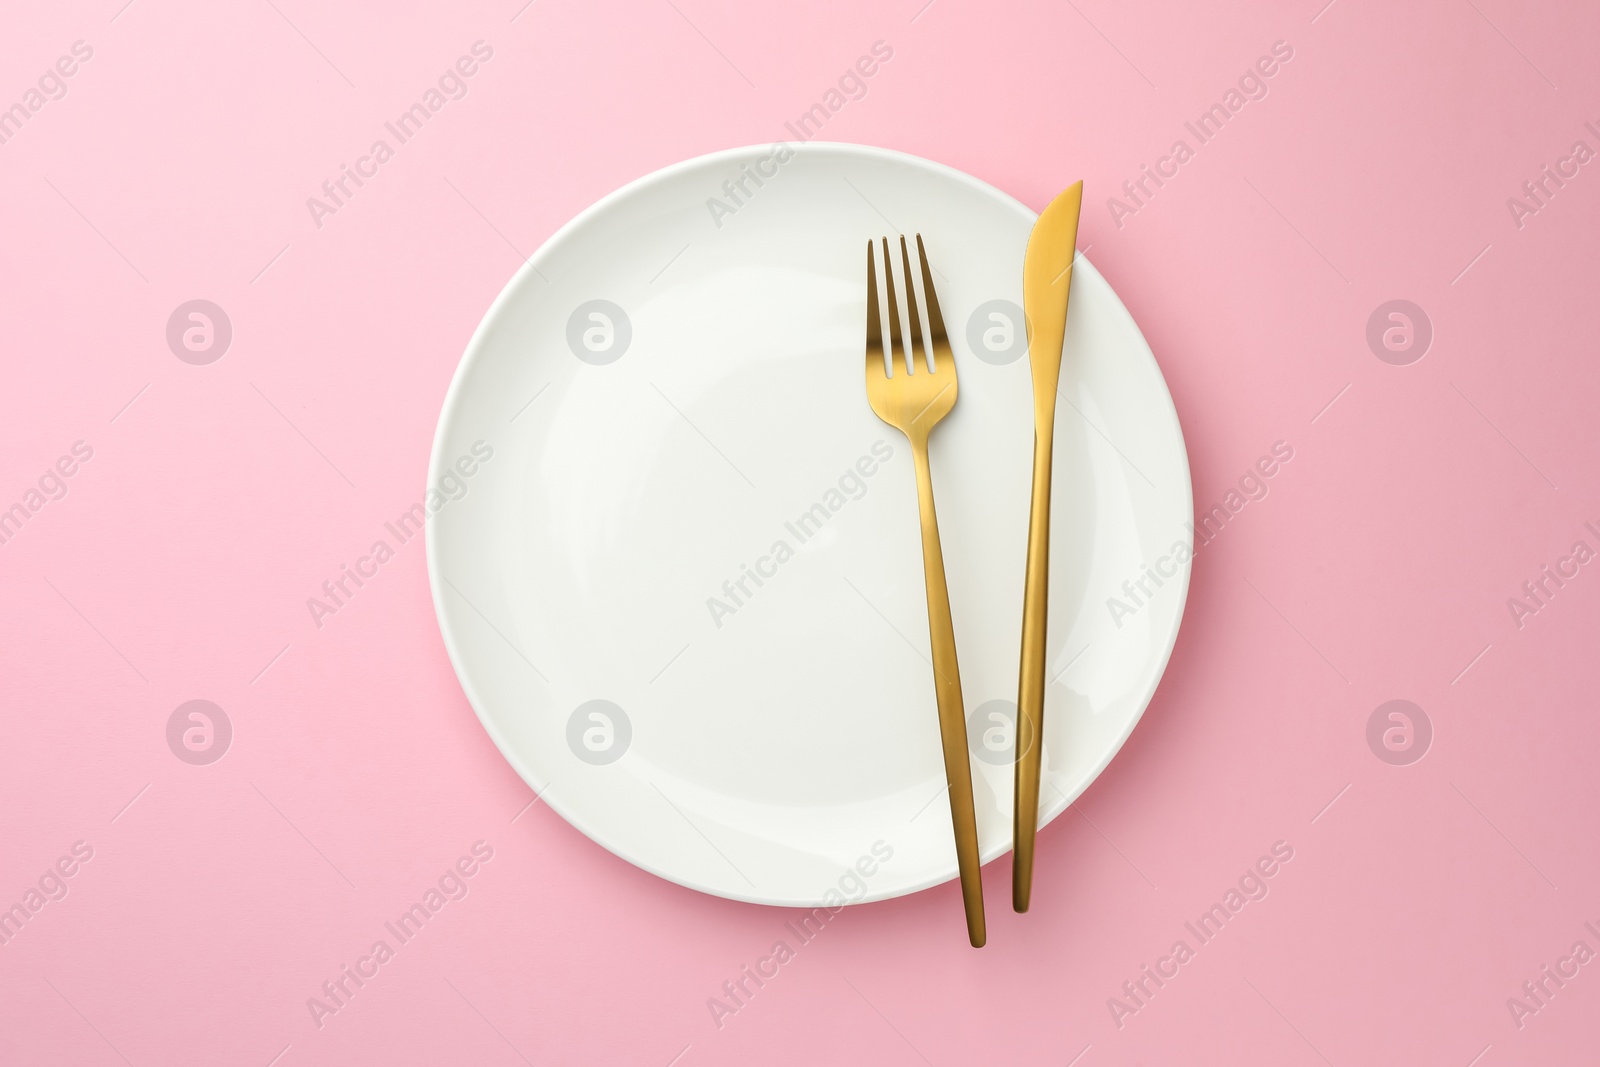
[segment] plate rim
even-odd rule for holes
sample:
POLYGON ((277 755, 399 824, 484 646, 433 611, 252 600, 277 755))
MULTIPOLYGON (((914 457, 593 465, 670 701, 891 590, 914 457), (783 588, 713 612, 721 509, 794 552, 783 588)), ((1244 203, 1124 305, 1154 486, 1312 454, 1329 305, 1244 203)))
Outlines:
MULTIPOLYGON (((540 274, 538 263, 555 252, 591 218, 609 209, 614 203, 671 180, 682 172, 772 150, 781 141, 723 149, 682 159, 628 181, 586 207, 551 233, 504 284, 472 333, 452 375, 440 409, 429 456, 427 485, 433 485, 453 461, 445 456, 446 435, 469 376, 513 297, 531 274, 540 274)), ((439 544, 432 513, 424 522, 429 589, 435 617, 455 678, 478 720, 501 755, 522 780, 569 825, 614 856, 663 880, 710 896, 764 906, 813 908, 827 906, 817 898, 751 893, 701 883, 685 875, 671 873, 619 849, 596 834, 581 815, 548 794, 549 783, 531 769, 483 709, 481 695, 463 667, 461 653, 444 610, 439 544)), ((1041 832, 1097 781, 1140 723, 1165 675, 1186 613, 1194 560, 1192 534, 1190 556, 1183 564, 1177 604, 1169 631, 1161 636, 1162 653, 1125 726, 1075 790, 1040 811, 1037 827, 1041 832)), ((806 141, 788 147, 797 154, 819 150, 847 157, 913 165, 957 181, 1019 210, 1032 224, 1038 214, 1003 190, 953 166, 913 154, 877 146, 833 141, 806 141)), ((1192 528, 1194 496, 1187 444, 1166 377, 1146 337, 1119 294, 1106 282, 1118 311, 1156 367, 1157 379, 1165 404, 1161 413, 1176 435, 1187 514, 1192 528)), ((849 904, 860 904, 909 896, 955 880, 958 876, 953 850, 948 873, 931 875, 892 889, 867 893, 849 904)), ((983 866, 1013 850, 1010 840, 992 845, 979 859, 983 866)), ((1080 250, 1077 255, 1094 275, 1106 280, 1080 250)))

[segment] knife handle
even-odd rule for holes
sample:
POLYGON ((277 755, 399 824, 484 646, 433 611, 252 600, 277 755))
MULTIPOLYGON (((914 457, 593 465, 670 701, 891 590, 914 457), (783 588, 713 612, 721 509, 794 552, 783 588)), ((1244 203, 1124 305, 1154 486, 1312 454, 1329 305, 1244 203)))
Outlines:
POLYGON ((1048 419, 1041 417, 1036 428, 1023 613, 1021 659, 1017 706, 1013 841, 1013 908, 1017 913, 1027 912, 1030 903, 1040 792, 1046 663, 1046 635, 1050 509, 1054 411, 1052 404, 1048 419))

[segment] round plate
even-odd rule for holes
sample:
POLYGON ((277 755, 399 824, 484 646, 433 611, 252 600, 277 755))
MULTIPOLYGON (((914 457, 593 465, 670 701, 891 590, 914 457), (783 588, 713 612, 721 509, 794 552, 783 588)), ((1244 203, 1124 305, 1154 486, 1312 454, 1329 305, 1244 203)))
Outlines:
MULTIPOLYGON (((799 906, 896 897, 955 877, 956 865, 934 699, 913 465, 907 440, 872 414, 863 387, 867 240, 922 233, 958 366, 959 402, 931 438, 931 465, 966 703, 982 857, 989 862, 1011 847, 1012 753, 1032 447, 1031 383, 1021 313, 1021 268, 1034 214, 972 176, 908 155, 852 145, 811 143, 735 149, 673 165, 613 193, 564 226, 514 277, 477 328, 446 397, 431 458, 427 524, 430 582, 444 641, 468 699, 501 752, 544 801, 590 838, 636 865, 688 887, 737 900, 799 906)), ((1074 273, 1057 418, 1041 825, 1065 810, 1115 755, 1150 700, 1174 644, 1188 587, 1191 489, 1180 425, 1152 352, 1108 283, 1080 256, 1074 273)))

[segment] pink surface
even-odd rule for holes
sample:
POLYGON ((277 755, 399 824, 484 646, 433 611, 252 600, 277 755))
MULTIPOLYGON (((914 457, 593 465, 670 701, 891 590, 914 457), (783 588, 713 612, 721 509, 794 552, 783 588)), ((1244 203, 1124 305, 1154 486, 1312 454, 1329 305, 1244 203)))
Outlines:
POLYGON ((1017 1063, 1536 1064, 1593 1062, 1600 984, 1600 867, 1594 847, 1600 570, 1569 559, 1576 541, 1600 550, 1595 421, 1600 165, 1572 157, 1575 141, 1600 151, 1600 8, 1574 3, 1173 3, 780 5, 678 0, 600 7, 552 0, 356 8, 283 0, 215 4, 103 0, 13 10, 0 41, 0 107, 20 103, 0 147, 5 408, 0 424, 0 508, 23 505, 0 548, 5 744, 0 759, 0 907, 21 906, 0 947, 0 1062, 15 1064, 1017 1063), (1139 320, 1167 375, 1191 450, 1197 508, 1209 509, 1279 440, 1295 455, 1198 557, 1185 625, 1163 685, 1129 745, 1080 803, 1042 835, 1033 914, 1010 914, 1008 862, 987 868, 990 948, 965 946, 956 885, 844 912, 719 1025, 707 1003, 790 934, 796 914, 700 896, 630 868, 538 804, 483 734, 446 662, 415 540, 319 629, 305 604, 419 495, 440 400, 471 330, 520 261, 574 213, 626 181, 703 151, 775 140, 879 40, 895 53, 822 135, 905 150, 965 169, 1038 208, 1074 178, 1086 182, 1081 242, 1139 320), (453 100, 318 227, 306 205, 479 40, 492 50, 453 100), (1434 330, 1425 358, 1400 367, 1367 344, 1368 316, 1394 298, 1419 304, 1434 330), (201 298, 226 310, 232 344, 206 366, 177 359, 165 336, 174 309, 201 298), (168 719, 188 700, 213 701, 232 725, 225 759, 198 766, 169 748, 168 719), (1425 759, 1396 766, 1366 732, 1375 708, 1397 698, 1422 707, 1434 734, 1425 759), (1185 129, 1278 42, 1293 52, 1207 144, 1185 129), (1192 924, 1281 841, 1294 855, 1203 945, 1192 924), (464 858, 449 901, 405 944, 385 929, 464 858), (1181 138, 1194 152, 1149 198, 1106 201, 1181 138), (344 966, 377 968, 334 1015, 307 1008, 344 966), (1578 572, 1538 605, 1522 589, 1548 566, 1578 572), (1545 164, 1570 175, 1529 199, 1545 164), (380 938, 393 958, 361 963, 380 938))

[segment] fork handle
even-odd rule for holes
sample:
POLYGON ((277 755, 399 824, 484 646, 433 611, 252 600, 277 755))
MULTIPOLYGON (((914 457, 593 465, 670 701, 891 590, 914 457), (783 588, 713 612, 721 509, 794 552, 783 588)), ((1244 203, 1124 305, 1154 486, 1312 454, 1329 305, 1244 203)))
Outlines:
POLYGON ((980 857, 964 710, 951 612, 931 481, 926 433, 911 438, 916 474, 931 647, 939 722, 964 906, 970 942, 975 947, 982 947, 987 941, 980 870, 980 857))
POLYGON ((1016 736, 1013 842, 1013 911, 1026 912, 1030 904, 1038 815, 1042 758, 1046 660, 1046 633, 1053 434, 1051 421, 1041 420, 1036 428, 1031 506, 1027 549, 1016 736))

